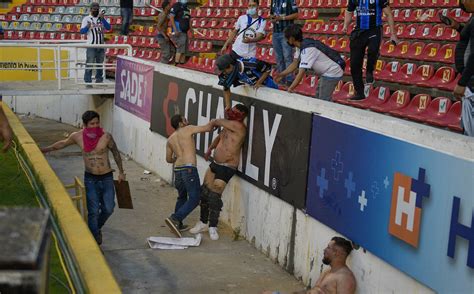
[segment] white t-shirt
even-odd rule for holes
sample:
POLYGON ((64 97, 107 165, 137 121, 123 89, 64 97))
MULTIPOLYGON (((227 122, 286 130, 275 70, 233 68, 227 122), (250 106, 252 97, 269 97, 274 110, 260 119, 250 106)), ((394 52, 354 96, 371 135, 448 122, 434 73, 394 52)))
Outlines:
POLYGON ((296 52, 294 57, 297 58, 301 57, 300 61, 299 68, 309 69, 313 69, 314 72, 320 76, 327 77, 335 78, 342 77, 344 72, 338 64, 328 57, 315 47, 309 47, 301 51, 297 48, 296 52))
POLYGON ((105 29, 99 17, 94 17, 91 15, 87 15, 89 16, 84 17, 82 21, 81 29, 87 27, 88 23, 91 23, 91 27, 89 29, 87 33, 87 43, 90 44, 104 44, 104 33, 105 29))
MULTIPOLYGON (((243 30, 246 29, 249 24, 247 15, 241 15, 235 24, 235 30, 237 30, 239 34, 233 44, 232 49, 234 51, 242 57, 246 58, 255 57, 256 55, 256 43, 243 43, 243 37, 245 36, 251 38, 255 38, 259 32, 265 35, 265 30, 266 22, 263 18, 261 21, 257 21, 250 26, 244 33, 239 33, 243 30)), ((251 23, 257 19, 251 19, 251 23)))

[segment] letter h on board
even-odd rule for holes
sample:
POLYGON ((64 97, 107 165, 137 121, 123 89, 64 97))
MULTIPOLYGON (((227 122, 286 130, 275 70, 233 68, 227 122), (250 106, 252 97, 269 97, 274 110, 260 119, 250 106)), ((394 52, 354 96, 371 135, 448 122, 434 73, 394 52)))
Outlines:
POLYGON ((459 216, 460 205, 460 201, 461 201, 459 197, 453 197, 452 213, 450 229, 447 255, 452 258, 454 258, 456 243, 456 237, 458 236, 466 239, 469 243, 468 249, 467 266, 474 268, 474 211, 471 219, 471 227, 468 227, 458 222, 459 216))

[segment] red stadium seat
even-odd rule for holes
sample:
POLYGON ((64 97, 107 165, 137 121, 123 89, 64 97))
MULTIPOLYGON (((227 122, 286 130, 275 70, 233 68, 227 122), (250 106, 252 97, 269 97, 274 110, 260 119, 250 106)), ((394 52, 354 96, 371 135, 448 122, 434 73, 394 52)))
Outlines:
POLYGON ((419 57, 421 60, 426 61, 437 61, 438 52, 440 48, 440 44, 438 43, 428 43, 424 48, 422 53, 419 57))
POLYGON ((411 43, 408 49, 403 55, 401 54, 400 53, 399 58, 405 58, 409 59, 420 60, 422 55, 424 51, 425 43, 421 42, 413 42, 415 43, 411 43))
POLYGON ((442 84, 438 86, 439 89, 446 90, 452 92, 460 79, 461 78, 461 74, 458 74, 450 83, 446 84, 442 84))
POLYGON ((407 107, 401 109, 397 109, 390 111, 390 114, 395 116, 408 118, 407 117, 410 115, 419 116, 422 112, 426 110, 431 101, 431 96, 426 94, 418 94, 411 100, 407 107))
POLYGON ((411 84, 417 85, 420 86, 425 86, 427 81, 433 77, 434 73, 434 69, 432 65, 420 65, 416 70, 411 80, 411 84))
POLYGON ((334 34, 339 35, 343 34, 343 24, 338 22, 334 22, 330 25, 328 33, 330 34, 334 34))
POLYGON ((431 125, 443 127, 447 127, 453 130, 460 132, 462 132, 461 121, 462 102, 461 101, 457 101, 451 106, 447 114, 443 116, 441 116, 434 118, 428 119, 426 122, 431 125))
POLYGON ((318 80, 317 76, 313 75, 309 75, 305 76, 301 83, 295 88, 295 92, 304 95, 310 96, 314 96, 316 91, 318 80))
POLYGON ((437 61, 438 61, 445 63, 452 64, 454 63, 454 58, 455 44, 445 44, 440 48, 438 52, 438 56, 434 59, 437 61))
POLYGON ((356 107, 361 108, 369 108, 372 106, 380 105, 386 103, 388 100, 390 96, 390 91, 387 87, 380 86, 370 91, 368 97, 365 99, 357 101, 349 101, 348 105, 349 104, 356 107))
POLYGON ((377 105, 370 106, 370 109, 377 112, 387 113, 393 110, 397 110, 405 108, 408 104, 410 100, 410 94, 408 91, 404 90, 396 90, 391 96, 386 103, 384 103, 377 105))
POLYGON ((338 103, 347 104, 349 98, 350 98, 354 95, 355 91, 352 82, 346 82, 340 89, 339 91, 335 91, 332 96, 333 101, 338 103))
POLYGON ((468 22, 471 16, 471 14, 464 11, 460 8, 456 8, 450 11, 449 10, 448 16, 455 19, 457 22, 464 23, 468 22))
POLYGON ((444 85, 445 86, 449 84, 454 80, 456 76, 455 71, 452 67, 444 66, 439 68, 431 79, 424 81, 420 82, 420 86, 426 87, 437 88, 444 85))
POLYGON ((411 120, 425 122, 431 119, 436 119, 445 116, 449 109, 452 103, 450 99, 445 97, 438 97, 431 102, 426 109, 426 110, 418 114, 407 115, 406 117, 410 119, 411 120))
POLYGON ((399 70, 400 65, 398 61, 394 61, 387 63, 383 69, 380 73, 374 75, 377 80, 382 80, 391 82, 395 79, 392 79, 395 77, 399 70))
POLYGON ((412 63, 407 63, 402 65, 398 72, 392 77, 392 82, 395 82, 403 84, 411 84, 412 82, 411 80, 417 68, 417 65, 412 63))
POLYGON ((396 57, 402 59, 407 58, 407 55, 409 51, 411 43, 407 41, 401 41, 396 45, 395 50, 392 55, 392 57, 396 57))
POLYGON ((337 43, 334 49, 338 51, 339 52, 348 52, 350 51, 349 44, 349 39, 346 37, 342 37, 337 40, 337 43))
POLYGON ((312 8, 313 9, 300 9, 298 10, 299 12, 298 18, 301 19, 305 20, 308 19, 317 19, 318 15, 318 11, 316 9, 312 8))
POLYGON ((335 37, 331 37, 327 39, 326 45, 333 49, 335 49, 337 45, 337 38, 335 37))
POLYGON ((394 57, 395 49, 396 46, 391 43, 391 41, 387 41, 383 43, 381 48, 380 53, 383 56, 390 57, 394 57))

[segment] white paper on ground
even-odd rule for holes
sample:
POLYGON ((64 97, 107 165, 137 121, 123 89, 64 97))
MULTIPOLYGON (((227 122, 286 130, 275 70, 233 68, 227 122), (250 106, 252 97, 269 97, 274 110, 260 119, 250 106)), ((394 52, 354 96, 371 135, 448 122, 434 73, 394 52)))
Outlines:
POLYGON ((199 246, 202 239, 202 234, 198 234, 193 238, 181 238, 159 237, 149 237, 147 240, 150 247, 154 249, 184 249, 190 246, 199 246))

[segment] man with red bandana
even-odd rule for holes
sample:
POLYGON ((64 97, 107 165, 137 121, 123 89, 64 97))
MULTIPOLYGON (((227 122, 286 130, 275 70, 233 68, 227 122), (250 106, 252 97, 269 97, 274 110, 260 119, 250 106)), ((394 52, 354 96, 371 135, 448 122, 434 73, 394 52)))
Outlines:
POLYGON ((113 212, 115 204, 115 193, 113 179, 113 170, 111 167, 108 155, 109 150, 111 151, 119 170, 118 182, 125 180, 125 176, 122 164, 122 160, 116 144, 111 134, 104 132, 100 125, 100 117, 98 113, 94 111, 86 111, 82 116, 84 127, 82 130, 73 133, 66 139, 57 142, 47 147, 40 148, 43 153, 62 149, 70 145, 76 144, 81 148, 85 167, 84 184, 85 182, 88 214, 88 225, 91 232, 99 245, 102 243, 102 234, 101 229, 113 212))
POLYGON ((236 172, 239 164, 240 156, 240 152, 246 136, 246 126, 243 122, 248 114, 248 108, 242 104, 238 104, 230 109, 230 102, 226 101, 226 111, 225 113, 226 119, 217 119, 210 122, 217 127, 222 127, 221 133, 214 140, 205 154, 205 158, 207 161, 213 149, 214 151, 213 160, 206 172, 203 185, 201 189, 200 202, 200 221, 189 231, 194 234, 208 230, 211 240, 218 240, 219 238, 217 227, 219 217, 223 204, 221 196, 228 182, 236 172))

